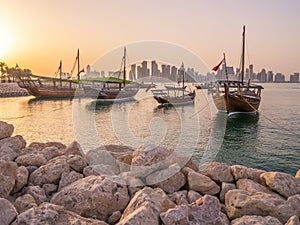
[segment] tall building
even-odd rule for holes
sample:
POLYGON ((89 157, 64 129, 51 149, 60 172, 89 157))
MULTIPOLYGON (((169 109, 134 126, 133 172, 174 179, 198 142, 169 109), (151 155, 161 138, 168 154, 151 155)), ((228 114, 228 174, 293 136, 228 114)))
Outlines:
POLYGON ((278 83, 285 82, 285 76, 284 75, 280 73, 276 73, 275 78, 275 82, 278 83))
POLYGON ((177 67, 173 66, 171 68, 171 75, 170 79, 175 82, 179 81, 178 80, 177 73, 177 67))
POLYGON ((290 82, 293 83, 298 83, 299 81, 299 73, 295 73, 292 75, 290 75, 290 82))
POLYGON ((136 78, 136 64, 132 64, 131 67, 130 73, 132 81, 133 80, 137 79, 136 78))
POLYGON ((268 73, 267 78, 268 76, 267 81, 268 82, 273 82, 274 81, 273 78, 274 80, 273 76, 273 72, 272 71, 268 71, 267 75, 268 73))
POLYGON ((138 79, 145 77, 149 77, 149 69, 147 67, 147 61, 144 61, 140 64, 142 64, 141 68, 139 65, 138 69, 137 73, 138 71, 138 79))
POLYGON ((157 76, 159 76, 159 72, 158 65, 154 59, 151 63, 151 76, 159 77, 157 76))

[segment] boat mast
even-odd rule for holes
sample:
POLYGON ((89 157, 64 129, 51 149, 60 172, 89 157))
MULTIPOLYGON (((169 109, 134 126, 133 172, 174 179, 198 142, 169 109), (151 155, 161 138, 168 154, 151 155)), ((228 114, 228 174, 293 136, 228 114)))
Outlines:
POLYGON ((245 50, 245 24, 243 27, 243 35, 242 33, 243 39, 242 54, 242 65, 241 78, 242 84, 244 80, 244 66, 245 50))
POLYGON ((80 72, 80 66, 79 53, 79 48, 77 52, 77 58, 76 56, 77 60, 78 71, 77 78, 79 82, 80 79, 80 74, 81 70, 80 72))
POLYGON ((125 88, 126 80, 126 47, 124 47, 124 57, 123 55, 124 67, 123 80, 123 84, 125 88))
POLYGON ((224 59, 225 72, 227 83, 228 81, 228 75, 226 62, 225 53, 223 53, 224 58, 223 61, 224 59))
POLYGON ((61 81, 62 78, 62 60, 60 60, 59 71, 59 75, 61 81))

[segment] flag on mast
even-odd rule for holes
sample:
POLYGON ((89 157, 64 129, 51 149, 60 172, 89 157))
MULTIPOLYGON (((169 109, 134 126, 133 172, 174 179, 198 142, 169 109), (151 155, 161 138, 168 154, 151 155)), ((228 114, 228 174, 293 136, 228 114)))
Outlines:
POLYGON ((222 60, 219 64, 212 68, 213 71, 217 71, 222 63, 223 63, 224 59, 222 59, 222 60))

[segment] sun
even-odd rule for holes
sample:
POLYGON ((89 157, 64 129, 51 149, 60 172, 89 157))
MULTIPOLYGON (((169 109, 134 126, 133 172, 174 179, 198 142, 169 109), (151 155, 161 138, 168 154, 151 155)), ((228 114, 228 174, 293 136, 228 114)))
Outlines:
POLYGON ((5 56, 6 56, 7 53, 10 47, 10 40, 11 42, 10 36, 8 30, 4 28, 4 27, 0 25, 0 56, 1 58, 5 56))

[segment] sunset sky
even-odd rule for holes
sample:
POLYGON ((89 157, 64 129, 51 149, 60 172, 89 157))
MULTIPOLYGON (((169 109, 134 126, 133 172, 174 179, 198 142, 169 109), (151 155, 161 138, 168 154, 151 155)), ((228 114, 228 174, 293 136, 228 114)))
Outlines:
POLYGON ((239 65, 241 49, 241 40, 242 26, 246 24, 247 52, 247 64, 254 64, 254 71, 259 72, 263 68, 277 72, 282 72, 288 78, 291 73, 300 72, 300 0, 253 0, 249 1, 231 0, 188 0, 184 1, 174 0, 161 1, 157 0, 145 1, 137 0, 27 0, 0 0, 0 61, 6 62, 9 66, 13 66, 17 63, 22 68, 30 68, 34 74, 47 75, 53 75, 59 64, 59 60, 63 60, 65 70, 71 70, 77 49, 81 50, 81 56, 85 65, 91 64, 98 58, 112 49, 137 41, 152 40, 167 42, 185 47, 193 52, 211 68, 217 64, 221 59, 223 52, 227 55, 227 64, 235 67, 239 65))

